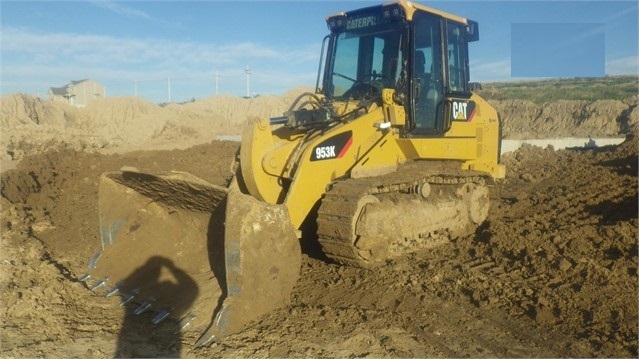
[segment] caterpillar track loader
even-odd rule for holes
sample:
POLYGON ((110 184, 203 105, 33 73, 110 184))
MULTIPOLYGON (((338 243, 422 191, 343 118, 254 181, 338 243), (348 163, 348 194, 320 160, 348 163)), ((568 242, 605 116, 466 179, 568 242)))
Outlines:
POLYGON ((475 21, 402 0, 333 15, 326 18, 330 33, 324 39, 316 92, 302 94, 282 117, 252 120, 243 129, 240 150, 232 162, 233 179, 227 187, 215 186, 187 173, 149 174, 130 168, 101 175, 99 203, 102 249, 89 260, 90 271, 80 279, 94 291, 121 297, 121 303, 137 303, 134 314, 152 311, 154 324, 168 317, 176 319, 176 331, 198 330, 200 346, 241 330, 247 323, 286 303, 297 280, 301 261, 300 238, 316 238, 327 257, 341 264, 372 268, 398 256, 442 243, 448 239, 472 233, 487 217, 489 202, 488 187, 495 178, 504 178, 505 168, 499 163, 500 129, 498 114, 487 102, 469 90, 468 43, 478 40, 478 25, 475 21), (309 227, 314 233, 300 235, 309 227))

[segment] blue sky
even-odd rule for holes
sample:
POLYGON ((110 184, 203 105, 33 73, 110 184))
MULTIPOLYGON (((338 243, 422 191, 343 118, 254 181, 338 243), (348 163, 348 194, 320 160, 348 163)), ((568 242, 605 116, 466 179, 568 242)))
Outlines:
POLYGON ((511 27, 511 76, 528 77, 598 77, 605 76, 605 25, 601 23, 513 23, 511 27))
MULTIPOLYGON (((211 96, 217 93, 244 96, 247 90, 246 67, 250 68, 250 94, 280 94, 296 86, 314 86, 322 40, 328 32, 324 17, 334 13, 377 4, 387 1, 27 1, 1 1, 0 7, 1 95, 19 92, 46 97, 48 88, 62 86, 73 80, 92 78, 104 84, 108 96, 127 96, 136 94, 154 102, 180 101, 211 96)), ((471 80, 484 82, 517 80, 533 77, 560 77, 638 74, 638 1, 417 1, 423 4, 478 21, 481 41, 471 44, 471 80)))

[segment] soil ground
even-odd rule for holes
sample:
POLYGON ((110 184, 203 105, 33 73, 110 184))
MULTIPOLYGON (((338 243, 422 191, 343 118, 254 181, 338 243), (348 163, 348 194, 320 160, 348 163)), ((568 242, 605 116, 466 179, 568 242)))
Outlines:
POLYGON ((175 336, 170 320, 155 326, 150 323, 151 313, 132 318, 129 307, 119 307, 116 300, 95 295, 77 281, 98 242, 97 190, 99 174, 128 164, 145 171, 185 170, 216 184, 224 185, 229 177, 229 165, 238 143, 217 141, 183 150, 149 151, 103 155, 61 148, 39 156, 27 156, 13 169, 2 174, 2 238, 0 251, 1 357, 310 357, 637 357, 638 318, 637 305, 637 139, 633 136, 617 147, 557 150, 526 146, 501 158, 508 168, 507 177, 492 188, 492 205, 487 222, 472 235, 392 262, 373 271, 335 265, 308 250, 303 255, 302 274, 288 306, 271 313, 220 343, 196 349, 194 335, 175 336))
POLYGON ((303 89, 297 89, 281 97, 246 99, 217 97, 182 105, 160 107, 135 98, 109 98, 82 109, 17 94, 0 99, 0 181, 0 357, 398 357, 638 357, 638 184, 637 97, 624 101, 558 101, 546 104, 507 100, 492 101, 502 115, 506 138, 542 138, 552 136, 629 136, 623 144, 613 147, 556 150, 527 146, 501 157, 508 174, 491 188, 492 203, 488 219, 474 234, 392 261, 372 271, 333 264, 314 249, 311 237, 304 246, 301 274, 288 306, 271 312, 220 343, 195 349, 195 333, 174 334, 174 321, 151 325, 152 313, 133 316, 131 306, 118 306, 118 300, 93 293, 77 280, 86 271, 88 259, 99 246, 98 193, 100 174, 130 165, 147 172, 187 171, 216 185, 225 185, 230 177, 230 164, 238 147, 238 142, 212 141, 217 135, 236 134, 247 116, 279 116, 303 89))

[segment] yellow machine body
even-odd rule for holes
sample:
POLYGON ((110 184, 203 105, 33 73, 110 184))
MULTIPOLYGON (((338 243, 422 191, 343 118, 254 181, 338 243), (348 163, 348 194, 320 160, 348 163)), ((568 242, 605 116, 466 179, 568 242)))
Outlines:
MULTIPOLYGON (((266 119, 255 121, 247 126, 242 137, 240 164, 243 178, 249 194, 263 201, 274 204, 284 204, 288 209, 293 225, 298 229, 313 207, 322 197, 330 183, 345 177, 372 177, 394 171, 401 165, 410 160, 457 161, 460 169, 488 172, 493 178, 504 178, 506 168, 498 163, 500 141, 499 120, 496 110, 475 93, 463 104, 474 103, 474 112, 452 122, 450 130, 443 136, 422 138, 400 137, 397 127, 406 124, 406 114, 402 107, 392 101, 392 93, 388 93, 381 106, 375 106, 368 112, 355 120, 337 125, 325 132, 320 132, 307 137, 304 133, 284 127, 273 129, 266 119), (335 155, 329 160, 311 160, 317 156, 317 151, 328 151, 328 156, 335 155), (333 145, 330 139, 341 136, 346 139, 333 145), (327 141, 332 144, 323 145, 327 141)), ((450 112, 454 99, 450 99, 450 112)))

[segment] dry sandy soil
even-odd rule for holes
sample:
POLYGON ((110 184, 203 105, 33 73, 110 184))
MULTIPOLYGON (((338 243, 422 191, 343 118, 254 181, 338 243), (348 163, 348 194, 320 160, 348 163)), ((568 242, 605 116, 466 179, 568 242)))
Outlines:
MULTIPOLYGON (((250 324, 245 330, 211 346, 194 349, 194 334, 175 335, 170 320, 153 327, 150 313, 133 318, 129 307, 118 307, 116 299, 94 295, 76 280, 85 271, 87 259, 99 244, 97 204, 99 174, 128 165, 153 173, 177 169, 190 172, 212 183, 224 185, 229 177, 229 165, 238 143, 210 140, 214 135, 230 133, 255 107, 271 109, 261 116, 277 115, 286 109, 287 96, 249 100, 212 98, 198 103, 162 108, 133 99, 104 100, 99 110, 58 107, 26 96, 2 98, 2 143, 4 160, 21 160, 16 167, 1 174, 0 311, 0 357, 432 357, 638 357, 638 257, 637 238, 638 218, 636 111, 636 104, 602 113, 583 109, 578 113, 594 114, 587 119, 539 120, 558 131, 581 133, 580 124, 600 122, 598 136, 629 134, 625 143, 615 147, 556 150, 526 146, 501 158, 507 167, 507 177, 492 188, 492 205, 488 220, 473 235, 394 261, 373 271, 341 266, 329 262, 310 247, 304 251, 301 278, 293 292, 291 304, 250 324)), ((517 115, 504 118, 512 129, 533 129, 528 123, 517 123, 517 115)))

